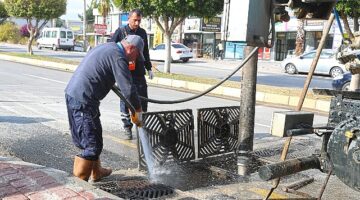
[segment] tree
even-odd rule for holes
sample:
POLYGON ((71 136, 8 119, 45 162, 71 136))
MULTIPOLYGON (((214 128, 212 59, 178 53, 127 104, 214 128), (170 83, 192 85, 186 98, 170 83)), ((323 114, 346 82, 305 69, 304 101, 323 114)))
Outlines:
POLYGON ((91 7, 97 8, 100 14, 101 16, 102 14, 103 20, 103 24, 106 24, 106 18, 111 11, 112 5, 112 1, 110 0, 93 0, 91 4, 93 6, 91 7))
POLYGON ((49 20, 60 17, 61 15, 65 14, 67 1, 65 0, 25 0, 27 1, 21 0, 4 0, 5 7, 10 16, 21 18, 24 18, 27 22, 27 26, 30 36, 28 42, 28 47, 27 49, 29 54, 32 55, 33 54, 32 47, 32 43, 35 37, 39 31, 49 20))
POLYGON ((298 19, 296 41, 295 55, 298 56, 302 54, 304 50, 305 36, 304 23, 305 25, 305 19, 298 19))
MULTIPOLYGON (((353 18, 354 24, 354 31, 359 31, 359 23, 358 21, 360 13, 360 1, 345 0, 341 0, 337 2, 336 7, 342 20, 344 24, 344 28, 348 35, 351 42, 355 42, 355 37, 352 30, 350 28, 348 21, 348 17, 349 17, 353 18)), ((350 89, 351 91, 355 91, 360 88, 360 74, 353 74, 351 80, 350 85, 350 89)))
POLYGON ((224 0, 114 0, 114 5, 126 11, 129 11, 135 8, 140 9, 145 17, 148 16, 155 20, 156 24, 165 36, 165 49, 167 57, 165 61, 164 72, 166 73, 170 73, 170 69, 171 55, 170 51, 171 37, 176 27, 184 21, 186 17, 192 16, 197 17, 212 17, 217 15, 221 13, 223 9, 224 0))
POLYGON ((0 24, 1 24, 9 17, 4 5, 4 4, 1 0, 0 3, 0 24))
POLYGON ((359 31, 359 22, 358 22, 360 14, 360 1, 346 0, 340 0, 336 5, 336 9, 337 9, 342 20, 344 24, 344 27, 349 36, 349 38, 352 42, 355 39, 352 31, 350 28, 348 21, 348 17, 349 17, 353 18, 354 24, 354 31, 359 31))
MULTIPOLYGON (((87 24, 93 24, 94 22, 94 18, 95 18, 93 14, 93 9, 92 5, 88 5, 86 11, 86 18, 87 24)), ((83 20, 83 14, 78 14, 78 18, 79 17, 82 22, 83 20)))

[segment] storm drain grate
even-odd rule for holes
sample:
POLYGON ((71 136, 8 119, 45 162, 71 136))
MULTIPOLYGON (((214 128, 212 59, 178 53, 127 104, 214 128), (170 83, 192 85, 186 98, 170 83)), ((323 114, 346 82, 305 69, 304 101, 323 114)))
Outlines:
MULTIPOLYGON (((309 156, 317 152, 314 148, 311 148, 312 141, 303 141, 303 143, 295 143, 295 142, 291 144, 289 149, 287 159, 297 158, 300 157, 309 156), (303 144, 305 143, 310 143, 308 144, 303 144)), ((268 149, 270 148, 263 149, 253 150, 252 155, 258 158, 262 158, 266 160, 270 163, 279 162, 283 148, 283 146, 279 146, 268 149)))
POLYGON ((120 181, 115 181, 103 183, 99 185, 99 188, 121 198, 128 199, 154 199, 167 196, 173 194, 174 190, 170 187, 162 184, 157 184, 149 183, 148 181, 144 180, 122 180, 120 181))

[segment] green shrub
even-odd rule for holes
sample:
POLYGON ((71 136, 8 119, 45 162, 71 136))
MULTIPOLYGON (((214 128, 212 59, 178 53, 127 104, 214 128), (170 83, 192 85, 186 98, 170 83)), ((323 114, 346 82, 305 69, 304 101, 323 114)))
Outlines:
POLYGON ((20 34, 19 29, 15 24, 11 23, 7 23, 0 25, 0 41, 3 42, 18 43, 20 39, 20 34))

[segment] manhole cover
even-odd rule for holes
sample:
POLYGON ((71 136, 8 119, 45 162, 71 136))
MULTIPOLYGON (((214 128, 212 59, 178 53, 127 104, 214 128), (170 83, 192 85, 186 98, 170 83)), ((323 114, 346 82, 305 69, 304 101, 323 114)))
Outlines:
POLYGON ((145 180, 123 180, 119 181, 115 181, 103 183, 99 185, 99 188, 103 190, 113 194, 121 198, 128 199, 153 199, 162 197, 173 194, 174 190, 170 187, 166 186, 162 184, 152 184, 145 180))

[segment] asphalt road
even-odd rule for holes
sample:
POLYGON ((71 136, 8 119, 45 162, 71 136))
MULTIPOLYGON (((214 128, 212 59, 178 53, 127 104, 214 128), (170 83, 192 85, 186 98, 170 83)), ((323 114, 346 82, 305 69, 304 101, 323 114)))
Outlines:
MULTIPOLYGON (((65 171, 72 173, 72 157, 78 153, 77 149, 73 146, 68 128, 67 116, 64 99, 64 89, 72 73, 46 69, 0 60, 0 156, 16 156, 26 161, 65 171)), ((104 148, 101 158, 105 166, 110 166, 115 170, 136 168, 138 158, 135 140, 128 142, 122 138, 118 98, 111 92, 102 102, 100 109, 103 128, 104 148)), ((255 132, 254 149, 266 147, 270 149, 283 144, 284 140, 270 136, 269 131, 272 113, 276 111, 284 111, 284 109, 275 108, 257 104, 255 118, 255 132)), ((239 102, 210 97, 202 97, 186 103, 171 105, 164 105, 150 104, 149 112, 158 111, 175 110, 191 108, 196 118, 196 108, 239 105, 239 102)), ((356 199, 359 194, 346 186, 333 176, 324 195, 324 199, 356 199)), ((150 98, 167 100, 184 98, 193 94, 159 88, 149 87, 150 98)), ((294 177, 311 176, 315 177, 316 182, 303 189, 316 197, 325 175, 316 170, 311 170, 294 177)), ((294 138, 294 144, 290 148, 302 146, 311 149, 316 147, 306 145, 321 141, 316 137, 308 136, 294 138)), ((314 124, 323 124, 327 122, 327 117, 316 115, 314 124)))
MULTIPOLYGON (((242 61, 217 61, 202 59, 191 59, 188 63, 177 62, 171 64, 171 72, 174 73, 189 75, 202 77, 222 79, 232 72, 242 61)), ((302 74, 291 75, 285 74, 278 63, 272 62, 263 62, 259 61, 258 68, 257 83, 260 84, 281 87, 302 88, 306 79, 306 75, 302 74)), ((83 52, 72 52, 60 50, 56 51, 49 49, 45 49, 39 50, 33 46, 34 54, 76 61, 80 61, 87 54, 83 52)), ((331 88, 331 78, 324 76, 314 76, 309 88, 331 88)), ((2 44, 0 46, 0 51, 25 53, 27 48, 23 45, 2 44)), ((241 81, 241 72, 239 72, 230 78, 230 80, 237 81, 241 81)), ((163 67, 164 63, 162 62, 152 61, 160 71, 163 71, 163 67)))
MULTIPOLYGON (((76 154, 77 150, 73 147, 69 133, 66 110, 64 100, 64 90, 68 81, 72 74, 67 72, 46 69, 15 63, 0 61, 0 109, 0 132, 2 140, 0 140, 0 149, 4 152, 21 158, 27 161, 36 163, 71 172, 71 157, 76 154)), ((135 140, 129 142, 121 139, 122 135, 120 128, 121 126, 119 110, 118 99, 112 92, 102 102, 100 109, 102 114, 101 118, 104 132, 105 148, 103 154, 104 161, 115 169, 133 168, 137 166, 137 153, 135 140)), ((196 108, 239 105, 239 102, 210 97, 203 97, 192 101, 180 104, 169 105, 149 104, 149 111, 160 111, 186 109, 190 108, 194 110, 194 116, 196 116, 196 108)), ((256 125, 255 130, 257 139, 261 139, 269 137, 269 131, 271 120, 272 112, 279 109, 258 105, 256 109, 256 125)), ((150 87, 149 92, 151 98, 167 100, 184 98, 192 94, 165 89, 150 87)), ((318 123, 326 123, 326 117, 317 117, 318 123)))

